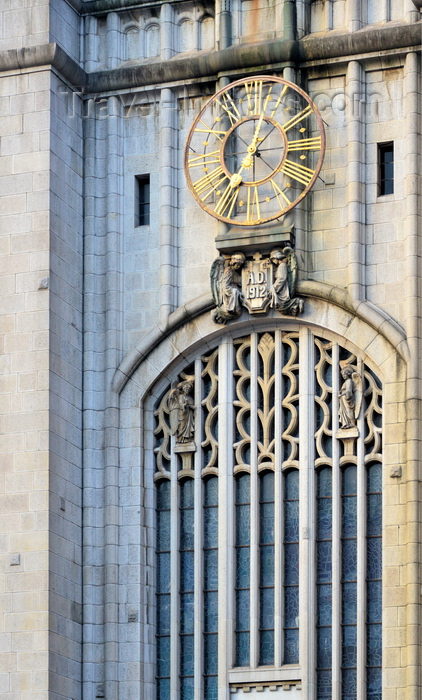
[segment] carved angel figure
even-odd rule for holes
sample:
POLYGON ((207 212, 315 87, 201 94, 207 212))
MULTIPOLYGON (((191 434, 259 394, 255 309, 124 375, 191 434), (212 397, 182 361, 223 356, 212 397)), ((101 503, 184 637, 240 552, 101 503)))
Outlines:
POLYGON ((194 437, 194 403, 192 395, 193 385, 193 380, 186 380, 177 384, 170 392, 168 399, 168 406, 170 417, 171 434, 176 436, 176 443, 189 443, 193 441, 194 437))
POLYGON ((303 300, 295 296, 297 276, 297 268, 298 270, 296 255, 291 247, 287 246, 283 249, 274 249, 270 254, 270 261, 275 267, 275 279, 268 293, 270 300, 270 306, 277 309, 284 314, 295 316, 303 311, 303 300))
POLYGON ((352 428, 356 426, 357 420, 360 410, 363 392, 362 387, 362 379, 360 375, 352 365, 345 365, 341 372, 344 381, 339 394, 339 416, 341 428, 346 429, 352 428))
POLYGON ((245 255, 240 252, 232 255, 228 262, 223 256, 218 257, 211 266, 210 277, 212 295, 217 308, 212 313, 212 317, 215 322, 223 324, 229 320, 240 316, 244 298, 241 289, 241 275, 239 272, 245 263, 245 255))

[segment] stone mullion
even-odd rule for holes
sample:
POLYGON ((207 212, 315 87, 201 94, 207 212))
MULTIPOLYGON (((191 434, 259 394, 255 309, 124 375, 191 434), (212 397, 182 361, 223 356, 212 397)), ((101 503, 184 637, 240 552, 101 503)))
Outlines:
POLYGON ((204 582, 203 577, 203 534, 204 530, 203 523, 203 485, 201 476, 202 466, 202 460, 201 437, 203 433, 203 413, 201 408, 202 392, 202 362, 200 357, 195 360, 195 437, 196 451, 194 455, 194 470, 195 474, 194 489, 194 550, 195 554, 194 583, 194 647, 195 651, 194 662, 194 673, 195 683, 194 696, 195 700, 203 700, 203 650, 204 646, 203 629, 204 624, 203 615, 204 606, 203 599, 204 582))
POLYGON ((281 667, 283 660, 284 638, 284 613, 283 596, 284 568, 283 547, 284 535, 283 490, 283 476, 282 472, 283 456, 282 430, 283 420, 282 409, 283 385, 282 370, 283 366, 282 357, 282 342, 281 331, 275 331, 275 360, 274 365, 275 375, 274 379, 275 383, 274 399, 275 407, 274 423, 275 445, 274 454, 275 458, 274 465, 274 497, 275 501, 274 524, 275 549, 274 574, 275 599, 274 620, 274 664, 276 668, 281 667))
POLYGON ((218 589, 220 593, 218 597, 218 665, 219 671, 218 694, 219 700, 227 700, 228 670, 234 664, 234 639, 235 617, 234 590, 235 569, 234 552, 234 480, 233 476, 234 460, 233 444, 234 440, 233 419, 233 348, 231 336, 226 336, 220 345, 218 365, 219 369, 218 396, 219 413, 218 420, 221 427, 219 434, 218 467, 219 474, 218 493, 218 589))
POLYGON ((338 414, 339 404, 338 393, 340 389, 339 382, 339 346, 334 343, 332 357, 333 374, 332 391, 332 421, 333 443, 332 466, 332 502, 333 506, 332 521, 333 525, 332 536, 332 637, 333 652, 332 661, 332 700, 341 700, 341 664, 342 634, 341 623, 342 619, 341 598, 341 512, 341 472, 339 467, 340 461, 340 442, 334 437, 339 426, 338 414))
POLYGON ((307 328, 301 328, 299 335, 300 359, 299 388, 300 403, 299 408, 299 443, 300 447, 299 488, 300 518, 299 533, 300 537, 299 572, 299 603, 300 617, 299 640, 299 660, 302 670, 303 687, 308 689, 308 700, 316 700, 316 645, 315 626, 316 618, 315 585, 315 476, 314 468, 315 452, 315 403, 314 399, 315 387, 314 371, 315 359, 313 337, 307 328))
POLYGON ((257 333, 252 333, 251 338, 251 376, 250 399, 250 470, 251 474, 250 509, 250 664, 251 668, 257 668, 259 661, 259 552, 259 489, 257 453, 258 431, 258 385, 257 381, 258 367, 257 333))
POLYGON ((176 303, 176 258, 177 236, 177 222, 175 202, 176 194, 176 178, 175 161, 177 145, 177 131, 175 126, 177 105, 175 96, 172 90, 164 87, 161 91, 160 132, 160 270, 160 322, 166 325, 169 314, 174 310, 176 303))
POLYGON ((180 628, 180 558, 179 554, 180 538, 180 492, 178 480, 178 456, 174 450, 176 442, 175 436, 171 436, 171 463, 170 467, 171 477, 171 514, 170 518, 171 528, 171 538, 170 542, 171 546, 170 563, 171 576, 170 589, 170 606, 171 614, 170 635, 171 639, 170 650, 170 655, 171 697, 179 697, 180 689, 179 668, 180 670, 180 638, 179 634, 180 628))
MULTIPOLYGON (((364 411, 361 410, 358 421, 359 437, 357 441, 357 700, 366 700, 366 478, 364 437, 365 433, 365 422, 364 411)), ((358 368, 359 375, 363 376, 363 364, 359 361, 358 368)))

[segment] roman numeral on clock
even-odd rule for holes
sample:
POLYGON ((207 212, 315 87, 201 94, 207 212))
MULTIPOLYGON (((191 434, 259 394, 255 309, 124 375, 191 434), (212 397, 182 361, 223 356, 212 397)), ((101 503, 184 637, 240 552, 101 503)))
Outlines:
POLYGON ((312 180, 315 173, 315 171, 302 165, 294 163, 293 161, 286 159, 283 164, 279 170, 289 177, 306 186, 308 186, 312 180))

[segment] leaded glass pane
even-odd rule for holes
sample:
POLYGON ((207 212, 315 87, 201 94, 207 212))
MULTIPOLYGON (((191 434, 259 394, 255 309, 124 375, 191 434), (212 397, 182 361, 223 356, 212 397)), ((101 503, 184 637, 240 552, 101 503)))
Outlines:
POLYGON ((372 494, 367 496, 367 536, 379 535, 381 533, 382 525, 382 502, 380 494, 372 494))
POLYGON ((343 625, 343 635, 342 658, 342 664, 344 668, 351 668, 356 666, 357 660, 357 631, 356 626, 343 625))
POLYGON ((218 631, 218 591, 212 591, 204 594, 204 629, 206 633, 214 632, 218 631))
POLYGON ((332 574, 332 541, 320 541, 317 545, 317 578, 318 582, 330 582, 332 574))
POLYGON ((194 509, 188 509, 183 511, 183 516, 181 519, 181 531, 180 535, 181 539, 181 549, 193 549, 194 545, 194 509))
POLYGON ((357 585, 353 582, 343 583, 342 590, 342 622, 345 624, 356 624, 357 620, 357 585))
POLYGON ((318 472, 317 485, 317 498, 331 498, 332 494, 332 479, 331 468, 323 468, 318 472))
POLYGON ((267 472, 262 475, 260 479, 261 483, 261 493, 260 497, 261 503, 266 502, 270 502, 274 500, 274 472, 267 472))
POLYGON ((369 581, 367 584, 367 619, 369 623, 381 622, 382 616, 382 581, 369 581))
POLYGON ((357 533, 357 500, 356 496, 348 496, 343 498, 342 530, 343 538, 352 537, 356 537, 357 533))
POLYGON ((170 550, 170 510, 157 511, 157 551, 163 551, 170 550))
POLYGON ((204 506, 218 506, 218 477, 210 477, 205 483, 205 491, 204 506))
POLYGON ((299 499, 299 474, 298 470, 293 470, 288 472, 285 479, 285 499, 290 500, 299 499))
POLYGON ((170 482, 166 480, 167 481, 160 481, 157 485, 157 510, 163 510, 170 509, 170 482))
POLYGON ((284 634, 284 664, 291 664, 298 663, 299 659, 299 638, 298 629, 285 629, 284 634))
POLYGON ((368 700, 382 700, 382 670, 380 666, 375 668, 367 668, 367 696, 368 700))
POLYGON ((382 465, 378 463, 371 465, 368 469, 368 486, 367 484, 368 493, 377 493, 381 492, 382 488, 382 465))
POLYGON ((194 551, 183 552, 183 550, 180 554, 181 565, 180 588, 181 591, 192 591, 194 587, 194 551))
POLYGON ((158 592, 163 593, 170 592, 170 553, 162 553, 157 555, 158 580, 157 581, 158 592))
POLYGON ((285 529, 284 536, 285 542, 295 542, 298 540, 299 522, 299 501, 287 501, 285 504, 285 529))
POLYGON ((236 595, 237 623, 237 629, 241 631, 244 630, 249 630, 250 602, 250 593, 249 588, 245 590, 237 590, 236 595))
POLYGON ((194 597, 193 593, 190 593, 181 595, 181 633, 193 633, 194 629, 194 597))
POLYGON ((332 498, 319 498, 318 501, 317 535, 317 539, 331 539, 332 535, 332 498))
POLYGON ((260 618, 260 625, 261 629, 273 629, 274 625, 274 588, 262 588, 260 592, 261 603, 260 618))
POLYGON ((205 651, 204 668, 204 673, 207 675, 212 675, 218 673, 218 638, 217 634, 208 634, 206 637, 205 651))
POLYGON ((204 586, 205 590, 216 589, 218 588, 218 550, 216 549, 204 550, 204 586))
POLYGON ((293 585, 299 583, 299 548, 297 544, 285 544, 285 584, 293 585))
POLYGON ((270 586, 274 586, 274 546, 270 545, 260 548, 260 575, 261 585, 270 586))
POLYGON ((181 662, 180 666, 181 670, 181 675, 185 676, 193 674, 194 670, 194 638, 193 634, 191 635, 183 635, 180 637, 181 643, 181 662))
POLYGON ((247 505, 237 505, 236 530, 236 540, 238 545, 250 545, 250 508, 249 504, 247 505))
POLYGON ((249 503, 250 495, 250 475, 245 473, 240 476, 236 481, 236 503, 238 504, 245 503, 249 503))
POLYGON ((241 666, 249 666, 250 641, 250 636, 249 632, 237 632, 236 637, 236 665, 241 666))
POLYGON ((344 496, 357 494, 357 469, 354 465, 344 469, 343 473, 343 477, 342 492, 344 496))
POLYGON ((205 677, 204 682, 204 686, 205 700, 218 700, 218 678, 215 676, 211 677, 205 677))
POLYGON ((207 507, 204 511, 204 547, 207 548, 212 547, 216 547, 218 543, 218 509, 215 507, 207 507))
POLYGON ((267 665, 274 663, 274 630, 262 630, 260 633, 260 665, 267 665))
POLYGON ((355 669, 344 669, 342 673, 342 700, 356 700, 357 696, 357 674, 355 669))
POLYGON ((350 540, 343 540, 342 547, 342 577, 343 581, 355 581, 357 577, 357 542, 355 538, 350 540))
POLYGON ((194 677, 185 677, 181 679, 180 688, 181 700, 194 700, 194 677))
POLYGON ((163 677, 170 675, 170 639, 169 635, 164 637, 157 637, 157 675, 163 677))
POLYGON ((163 678, 158 680, 157 685, 158 685, 157 690, 157 696, 158 700, 170 700, 170 678, 163 678))
POLYGON ((317 672, 317 700, 331 700, 332 696, 332 679, 331 670, 325 671, 326 670, 321 670, 317 672))
POLYGON ((296 627, 298 623, 299 607, 299 592, 298 587, 294 586, 293 587, 287 586, 285 589, 285 627, 296 627))
POLYGON ((331 625, 332 621, 332 586, 327 584, 317 585, 317 625, 331 625))
POLYGON ((260 543, 263 544, 270 543, 274 542, 274 503, 261 503, 260 508, 260 543))
POLYGON ((332 634, 331 627, 319 627, 317 630, 317 667, 320 669, 327 669, 331 668, 332 656, 332 634))
POLYGON ((250 575, 250 551, 248 547, 242 547, 237 549, 236 583, 236 587, 240 588, 244 588, 249 587, 250 575))
POLYGON ((170 595, 166 594, 167 595, 157 595, 157 630, 159 634, 170 634, 170 595))
POLYGON ((367 627, 367 666, 381 666, 382 662, 382 628, 380 624, 369 624, 367 627))
POLYGON ((193 479, 189 478, 184 481, 181 486, 180 505, 182 509, 193 508, 194 502, 194 483, 193 479))
POLYGON ((367 540, 367 579, 382 579, 382 561, 381 538, 371 538, 367 540))

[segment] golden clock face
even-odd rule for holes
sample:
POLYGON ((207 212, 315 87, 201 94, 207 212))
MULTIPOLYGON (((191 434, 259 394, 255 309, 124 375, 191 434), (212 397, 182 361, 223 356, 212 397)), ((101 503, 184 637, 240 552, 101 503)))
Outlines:
POLYGON ((195 119, 188 136, 185 154, 185 170, 188 184, 196 200, 212 216, 222 221, 237 225, 254 226, 280 218, 301 201, 311 189, 321 169, 325 146, 323 122, 319 113, 309 96, 295 85, 283 79, 269 76, 260 76, 237 81, 225 87, 210 99, 195 119))

